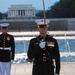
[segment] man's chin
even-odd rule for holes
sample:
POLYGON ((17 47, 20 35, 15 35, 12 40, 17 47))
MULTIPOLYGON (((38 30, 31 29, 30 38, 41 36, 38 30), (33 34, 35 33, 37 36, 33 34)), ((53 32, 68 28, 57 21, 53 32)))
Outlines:
POLYGON ((41 35, 45 35, 47 33, 41 33, 41 35))

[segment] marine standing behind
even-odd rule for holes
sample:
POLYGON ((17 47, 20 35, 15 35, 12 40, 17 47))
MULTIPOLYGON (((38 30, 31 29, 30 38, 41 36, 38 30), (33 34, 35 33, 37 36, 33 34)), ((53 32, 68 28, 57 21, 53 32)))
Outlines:
POLYGON ((35 21, 37 23, 38 29, 38 30, 40 34, 39 36, 30 40, 30 42, 27 55, 28 55, 28 59, 31 60, 33 60, 33 68, 32 75, 59 75, 60 71, 60 56, 58 44, 56 39, 55 39, 51 36, 47 34, 48 28, 48 23, 51 22, 47 19, 45 20, 46 22, 46 24, 44 24, 44 19, 40 19, 35 21), (55 61, 55 65, 54 67, 53 58, 55 61), (55 67, 55 72, 54 70, 55 67))
POLYGON ((15 45, 14 38, 13 36, 7 33, 8 29, 8 27, 9 23, 2 23, 1 25, 0 23, 2 34, 0 34, 0 65, 1 75, 6 75, 4 74, 9 75, 10 75, 11 67, 11 60, 14 60, 15 49, 15 45))

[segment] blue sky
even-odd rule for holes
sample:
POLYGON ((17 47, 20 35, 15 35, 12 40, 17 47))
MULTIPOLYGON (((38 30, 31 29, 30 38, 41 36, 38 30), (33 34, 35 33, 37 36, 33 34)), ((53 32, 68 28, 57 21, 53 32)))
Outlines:
MULTIPOLYGON (((35 6, 35 9, 43 9, 43 3, 42 2, 43 0, 0 0, 0 12, 4 12, 3 13, 9 10, 7 9, 12 5, 21 5, 24 4, 22 5, 27 4, 32 4, 34 8, 35 6)), ((45 3, 45 9, 49 9, 47 8, 53 5, 53 4, 59 1, 60 0, 44 0, 45 3)))

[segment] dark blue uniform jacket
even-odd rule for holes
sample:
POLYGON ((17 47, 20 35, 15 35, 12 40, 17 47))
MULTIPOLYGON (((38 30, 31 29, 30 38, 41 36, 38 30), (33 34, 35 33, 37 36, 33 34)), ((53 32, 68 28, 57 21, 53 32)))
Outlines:
POLYGON ((34 59, 33 64, 33 70, 32 75, 54 75, 54 70, 55 68, 55 73, 58 74, 59 74, 60 70, 60 56, 58 44, 56 39, 55 39, 51 36, 50 35, 46 35, 45 39, 43 40, 47 43, 46 44, 45 48, 41 49, 39 45, 40 41, 42 40, 42 36, 39 36, 30 40, 30 42, 28 52, 27 54, 29 59, 31 60, 34 59), (53 61, 54 63, 53 58, 55 61, 55 65, 54 65, 53 61))

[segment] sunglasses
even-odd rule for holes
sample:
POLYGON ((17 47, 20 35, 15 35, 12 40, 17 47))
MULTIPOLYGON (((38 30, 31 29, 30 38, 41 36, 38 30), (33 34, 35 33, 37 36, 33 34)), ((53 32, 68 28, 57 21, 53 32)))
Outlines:
POLYGON ((49 26, 45 25, 39 25, 38 27, 41 28, 45 28, 49 26))

